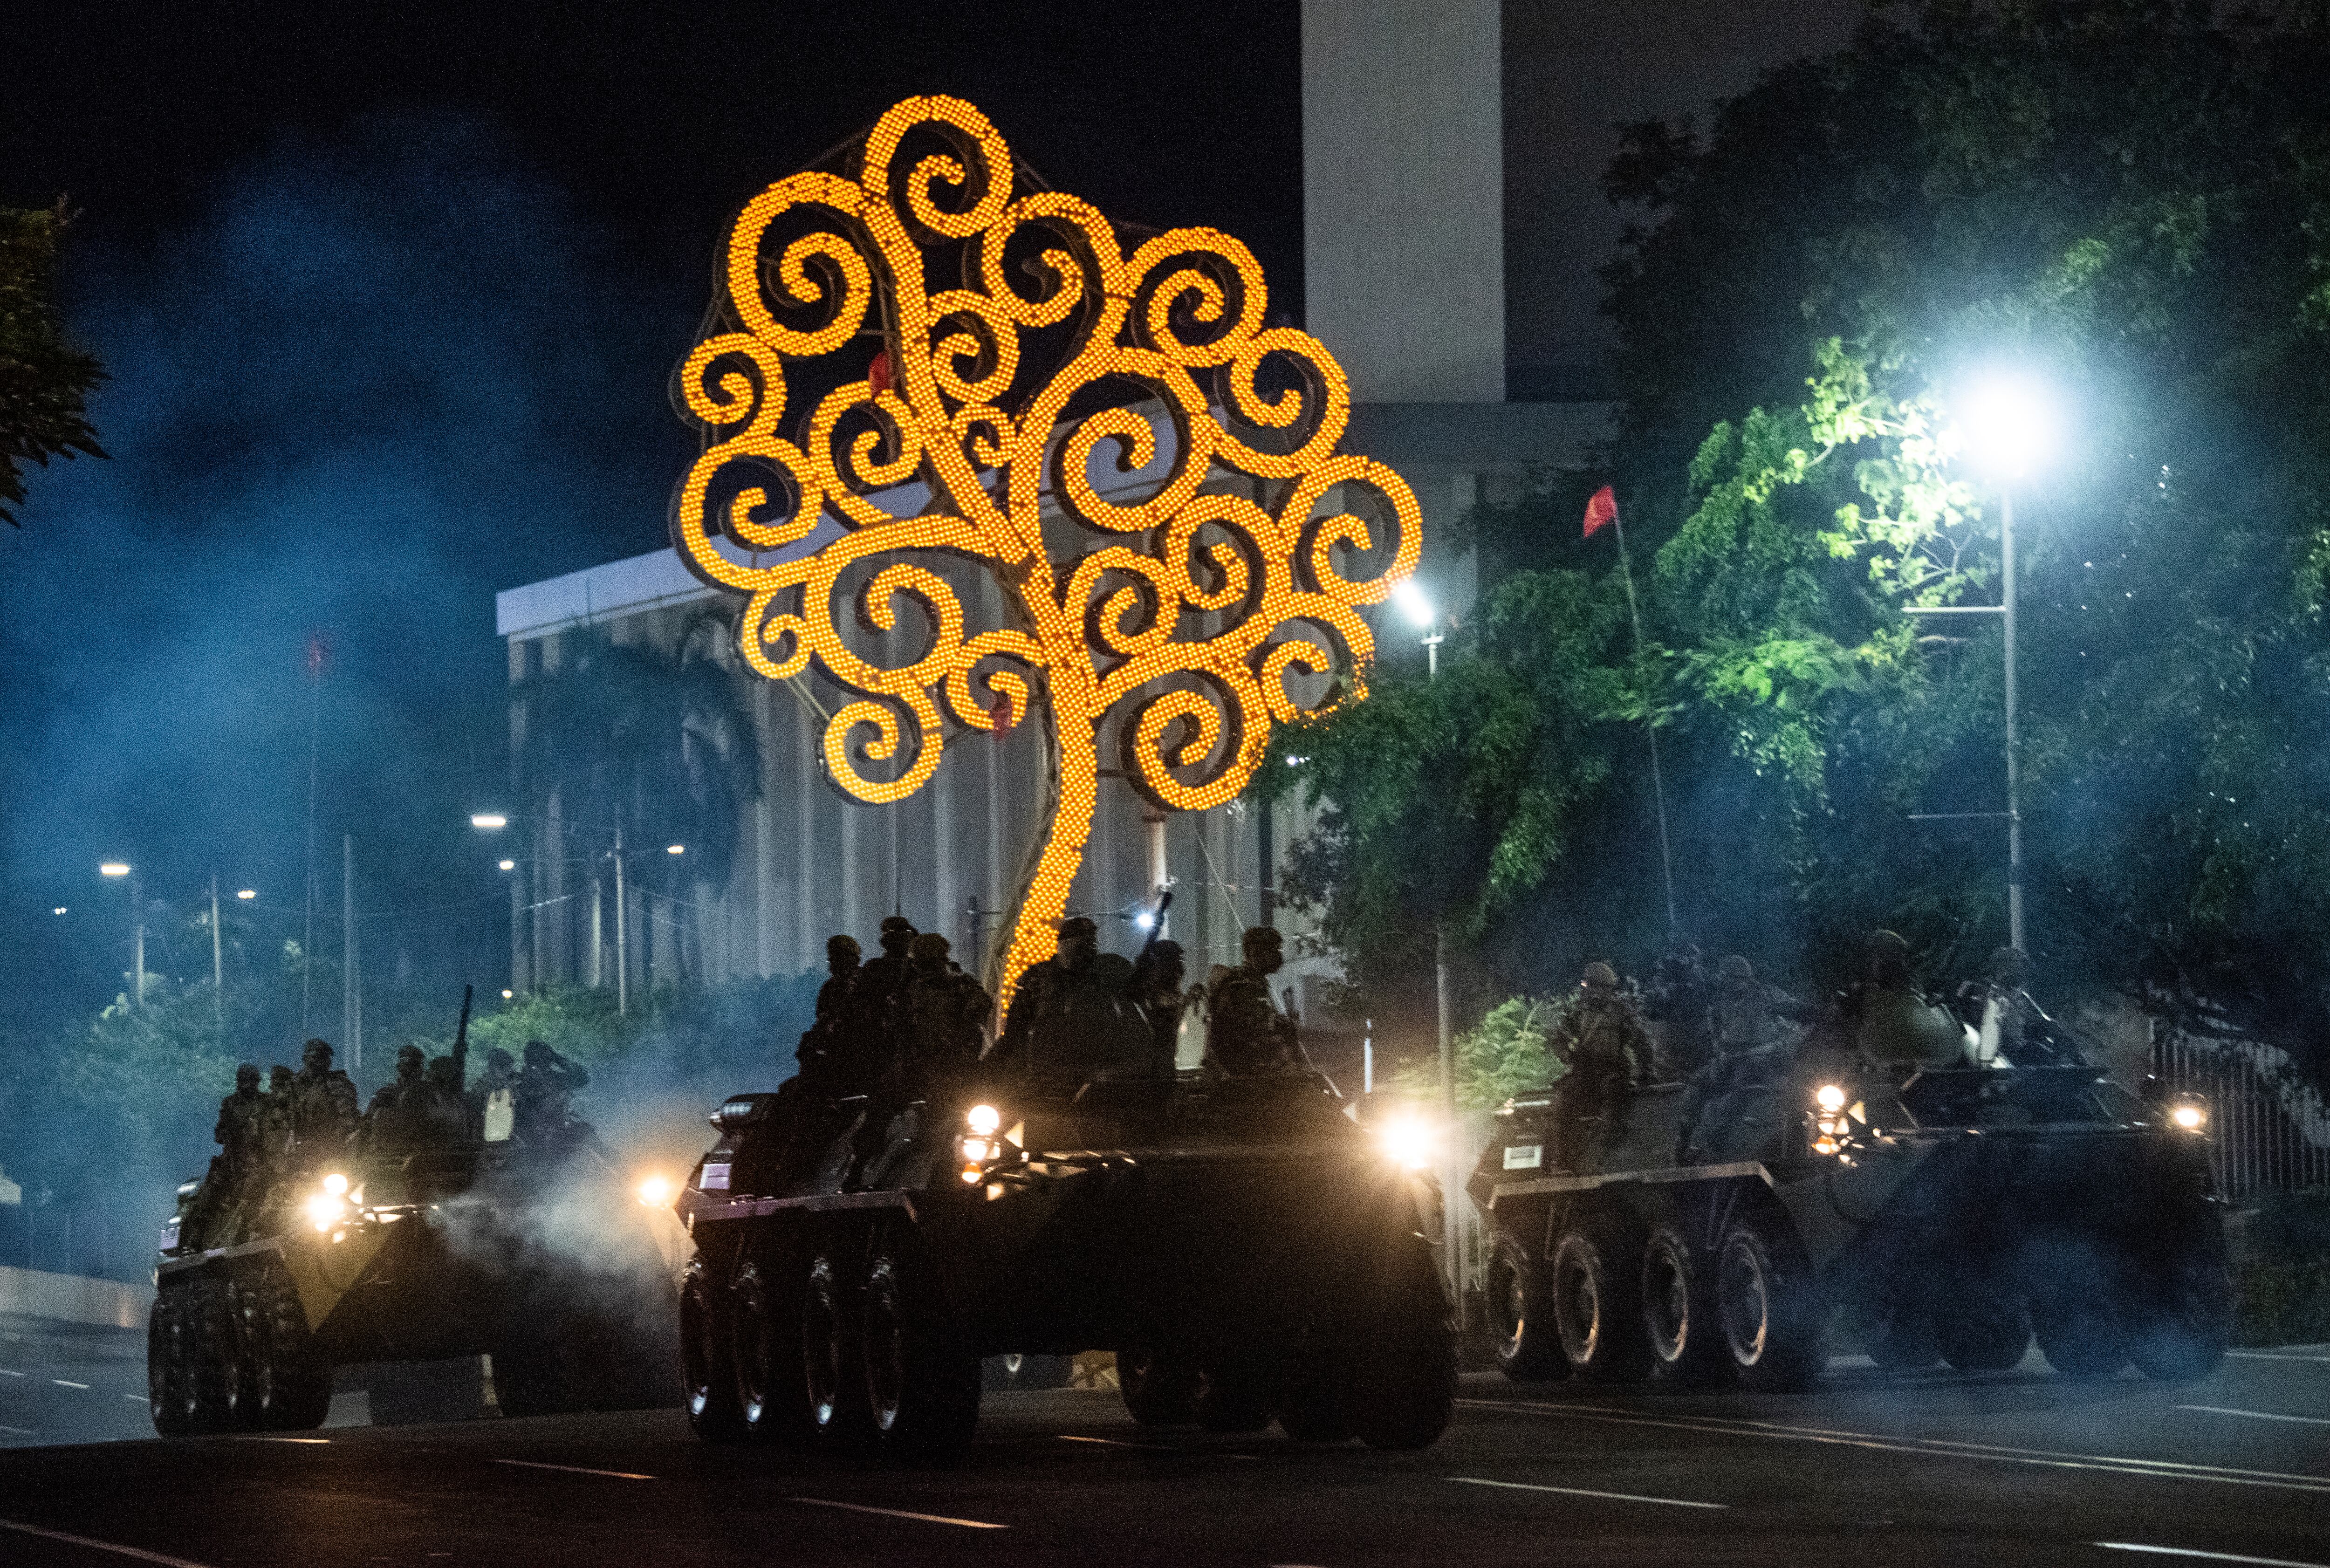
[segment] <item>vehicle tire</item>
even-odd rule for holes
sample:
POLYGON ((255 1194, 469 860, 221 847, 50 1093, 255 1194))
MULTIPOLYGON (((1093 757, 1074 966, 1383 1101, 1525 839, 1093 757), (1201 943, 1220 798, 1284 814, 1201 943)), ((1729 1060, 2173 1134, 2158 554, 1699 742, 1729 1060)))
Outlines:
POLYGON ((2058 1375, 2074 1379, 2098 1379, 2115 1376, 2129 1361, 2127 1334, 2121 1315, 2108 1299, 2065 1299, 2032 1308, 2032 1325, 2040 1351, 2058 1375))
POLYGON ((2198 1257, 2183 1261, 2130 1306, 2128 1347, 2130 1357, 2148 1379, 2173 1383, 2194 1381, 2218 1369, 2231 1339, 2233 1295, 2230 1271, 2221 1257, 2198 1257))
POLYGON ((2029 1315, 2021 1300, 1998 1291, 1975 1290, 1967 1294, 1957 1308, 1942 1312, 1936 1320, 1936 1340, 1944 1360, 1954 1369, 1962 1373, 2006 1371, 2021 1364, 2030 1346, 2032 1330, 2029 1315))
POLYGON ((739 1272, 732 1292, 734 1330, 730 1339, 734 1396, 739 1432, 754 1441, 795 1446, 808 1440, 808 1398, 800 1354, 799 1281, 788 1287, 781 1267, 757 1261, 746 1264, 739 1272))
POLYGON ((1922 1372, 1935 1365, 1942 1358, 1930 1311, 1919 1305, 1896 1304, 1884 1324, 1871 1336, 1867 1346, 1868 1354, 1880 1370, 1894 1374, 1922 1372))
POLYGON ((148 1381, 150 1414, 158 1435, 166 1437, 185 1436, 196 1431, 190 1361, 189 1332, 185 1319, 184 1290, 159 1291, 148 1318, 148 1381))
POLYGON ((1119 1392, 1126 1409, 1137 1424, 1146 1427, 1189 1425, 1197 1422, 1198 1370, 1190 1361, 1170 1353, 1138 1347, 1118 1351, 1119 1392))
POLYGON ((302 1431, 318 1428, 328 1415, 332 1391, 332 1367, 317 1343, 292 1281, 279 1263, 270 1263, 252 1284, 249 1299, 255 1325, 252 1341, 257 1360, 253 1381, 258 1426, 266 1431, 302 1431))
POLYGON ((1651 1353, 1643 1327, 1638 1271, 1633 1248, 1621 1249, 1596 1231, 1576 1226, 1564 1232, 1556 1242, 1548 1272, 1552 1317, 1562 1359, 1573 1376, 1586 1382, 1613 1383, 1636 1381, 1648 1372, 1651 1353))
POLYGON ((847 1452, 865 1446, 870 1424, 864 1404, 864 1381, 859 1374, 852 1303, 836 1255, 822 1252, 812 1259, 805 1273, 800 1321, 805 1422, 810 1442, 819 1450, 847 1452))
POLYGON ((1421 1449, 1437 1440, 1453 1418, 1457 1378, 1456 1346, 1450 1306, 1428 1244, 1417 1234, 1397 1238, 1377 1288, 1358 1363, 1362 1374, 1354 1379, 1350 1403, 1356 1434, 1371 1449, 1398 1452, 1421 1449))
POLYGON ((1745 1389, 1759 1393, 1799 1391, 1812 1385, 1825 1365, 1823 1324, 1807 1263, 1779 1222, 1751 1214, 1729 1224, 1716 1253, 1716 1292, 1725 1356, 1732 1374, 1745 1389))
POLYGON ((1238 1347, 1212 1355, 1200 1363, 1194 1399, 1194 1412, 1198 1425, 1208 1432, 1248 1434, 1264 1430, 1273 1420, 1271 1390, 1264 1358, 1252 1347, 1238 1347))
POLYGON ((1002 1357, 1006 1377, 1006 1386, 1012 1389, 1046 1390, 1066 1388, 1073 1383, 1075 1359, 1073 1355, 1028 1353, 1010 1353, 1002 1357))
POLYGON ((1487 1320, 1496 1338, 1495 1355, 1500 1369, 1511 1382, 1545 1381, 1567 1370, 1553 1320, 1546 1268, 1531 1258, 1528 1246, 1518 1237, 1501 1229, 1494 1233, 1485 1270, 1486 1287, 1484 1292, 1487 1320))
POLYGON ((1643 1248, 1638 1291, 1650 1357, 1649 1377, 1655 1385, 1674 1389, 1700 1387, 1719 1379, 1726 1369, 1717 1308, 1707 1268, 1678 1229, 1662 1225, 1654 1230, 1643 1248))
POLYGON ((909 1246, 896 1245, 877 1252, 867 1271, 859 1317, 860 1361, 874 1441, 882 1453, 902 1458, 936 1459, 955 1456, 970 1445, 978 1422, 980 1396, 980 1361, 935 1277, 909 1246))
POLYGON ((195 1431, 206 1433, 232 1431, 239 1426, 240 1397, 244 1382, 242 1367, 242 1345, 226 1282, 213 1280, 196 1285, 190 1303, 194 1316, 192 1364, 195 1431))
MULTIPOLYGON (((739 1376, 732 1348, 732 1326, 721 1308, 720 1294, 700 1265, 690 1266, 683 1281, 679 1302, 680 1372, 683 1396, 691 1427, 700 1440, 712 1442, 734 1442, 746 1435, 745 1419, 739 1403, 739 1376)), ((497 1356, 497 1396, 507 1410, 509 1397, 498 1387, 501 1361, 497 1356)))

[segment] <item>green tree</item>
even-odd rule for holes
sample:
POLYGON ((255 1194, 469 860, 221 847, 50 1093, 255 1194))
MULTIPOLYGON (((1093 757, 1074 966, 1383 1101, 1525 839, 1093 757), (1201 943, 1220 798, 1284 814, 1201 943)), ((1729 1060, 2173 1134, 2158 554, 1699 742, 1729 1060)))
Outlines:
POLYGON ((48 211, 0 210, 0 520, 18 525, 14 509, 24 503, 24 465, 83 454, 105 458, 85 413, 85 397, 104 377, 97 359, 70 345, 54 304, 58 249, 70 220, 62 203, 48 211))

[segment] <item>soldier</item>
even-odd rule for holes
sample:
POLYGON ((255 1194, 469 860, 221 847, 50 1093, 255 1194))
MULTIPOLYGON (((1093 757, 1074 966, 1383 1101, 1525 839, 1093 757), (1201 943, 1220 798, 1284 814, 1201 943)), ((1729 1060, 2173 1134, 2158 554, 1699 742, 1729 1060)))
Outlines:
POLYGON ((489 1143, 507 1142, 515 1130, 516 1079, 513 1059, 506 1049, 495 1047, 488 1051, 485 1068, 477 1083, 466 1094, 469 1135, 472 1139, 489 1143))
POLYGON ((856 993, 863 976, 858 941, 847 934, 836 934, 827 943, 829 976, 817 995, 813 1027, 802 1034, 796 1052, 801 1086, 814 1095, 829 1098, 854 1091, 856 1086, 847 1083, 845 1072, 850 1054, 850 1030, 855 1018, 856 993))
POLYGON ((1131 993, 1149 1026, 1152 1044, 1148 1066, 1151 1075, 1169 1079, 1174 1074, 1181 1020, 1186 1006, 1184 949, 1175 940, 1161 939, 1147 944, 1135 964, 1131 993))
POLYGON ((425 1066, 418 1126, 421 1146, 432 1148, 450 1148, 469 1140, 469 1114, 463 1082, 462 1053, 453 1053, 430 1058, 425 1066))
POLYGON ((427 1119, 426 1088, 423 1080, 425 1056, 417 1045, 406 1044, 397 1051, 394 1081, 378 1089, 365 1114, 360 1143, 367 1152, 404 1153, 422 1145, 427 1119))
POLYGON ((202 1206, 205 1245, 231 1244, 241 1240, 247 1202, 251 1197, 259 1164, 260 1069, 253 1063, 242 1063, 236 1070, 236 1091, 222 1099, 213 1135, 222 1148, 205 1178, 202 1206))
POLYGON ((1897 933, 1880 929, 1868 938, 1866 977, 1861 993, 1856 1043, 1862 1056, 1889 1072, 1906 1076, 1925 1069, 1962 1065, 1966 1058, 1966 1030, 1945 1010, 1932 1006, 1913 986, 1908 942, 1897 933))
POLYGON ((1282 937, 1274 928, 1259 926, 1247 929, 1242 939, 1243 964, 1217 970, 1208 985, 1206 1058, 1222 1072, 1237 1077, 1294 1072, 1303 1064, 1295 1022, 1279 1011, 1268 978, 1283 966, 1282 937))
POLYGON ((1699 948, 1686 944, 1661 959, 1647 1000, 1646 1015, 1657 1027, 1658 1055, 1656 1064, 1662 1082, 1683 1081, 1707 1064, 1711 1054, 1709 1015, 1710 988, 1699 948))
POLYGON ((303 1066, 294 1080, 294 1133, 297 1143, 312 1155, 324 1156, 342 1148, 355 1131, 360 1119, 358 1092, 346 1073, 332 1067, 333 1048, 320 1038, 310 1038, 303 1047, 303 1066))
POLYGON ((1681 1164, 1700 1150, 1702 1130, 1718 1138, 1736 1119, 1744 1095, 1772 1084, 1785 1073, 1789 1055, 1780 1033, 1779 1015, 1795 1010, 1794 999, 1762 984, 1746 957, 1735 953, 1721 959, 1708 1011, 1712 1058, 1692 1075, 1681 1112, 1677 1157, 1681 1164))
POLYGON ((906 1006, 906 1048, 901 1058, 902 1087, 912 1098, 940 1094, 978 1063, 986 1043, 985 1032, 992 1009, 992 1000, 974 978, 951 961, 949 940, 938 933, 920 933, 913 939, 909 956, 912 968, 906 1006))
POLYGON ((1979 1064, 2000 1067, 2051 1063, 2078 1065, 2081 1060, 2077 1049, 2059 1034, 2052 1020, 2025 989, 2029 970, 2027 956, 2020 949, 2009 945, 1994 949, 1986 979, 1961 987, 1960 1000, 1978 1029, 1975 1058, 1979 1064))
POLYGON ((1077 1015, 1090 1012, 1088 994, 1093 991, 1092 970, 1097 953, 1097 927, 1084 916, 1070 916, 1060 921, 1055 957, 1029 968, 1021 977, 1002 1034, 988 1057, 999 1070, 1068 1087, 1083 1082, 1090 1043, 1078 1038, 1077 1015))
POLYGON ((1568 1068, 1556 1088, 1550 1119, 1554 1145, 1550 1167, 1582 1175, 1587 1163, 1584 1123, 1590 1118, 1601 1118, 1604 1148, 1616 1141, 1634 1086, 1642 1080, 1651 1054, 1648 1035, 1632 1004, 1620 992, 1617 976, 1609 963, 1597 961, 1585 967, 1577 1004, 1561 1021, 1549 1045, 1568 1068))
POLYGON ((575 1125, 571 1110, 573 1095, 590 1082, 585 1069, 560 1054, 545 1042, 535 1039, 524 1046, 523 1064, 515 1082, 515 1136, 537 1149, 560 1148, 571 1138, 575 1125))

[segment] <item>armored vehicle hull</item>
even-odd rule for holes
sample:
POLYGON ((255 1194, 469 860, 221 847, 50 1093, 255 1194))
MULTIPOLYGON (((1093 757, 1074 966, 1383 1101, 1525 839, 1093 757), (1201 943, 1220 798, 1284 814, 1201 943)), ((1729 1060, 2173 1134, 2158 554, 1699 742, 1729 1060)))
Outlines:
POLYGON ((977 1419, 982 1356, 1114 1350, 1127 1406, 1143 1422, 1257 1431, 1275 1418, 1298 1437, 1418 1448, 1437 1439, 1453 1409, 1454 1356, 1449 1312, 1425 1233, 1436 1196, 1348 1118, 1313 1078, 1179 1083, 1088 1087, 1078 1100, 999 1094, 917 1104, 897 1117, 869 1159, 862 1104, 794 1115, 773 1096, 739 1096, 714 1119, 723 1134, 679 1203, 696 1243, 682 1299, 683 1362, 691 1412, 699 1433, 904 1454, 942 1454, 968 1442, 977 1419))
POLYGON ((267 1195, 249 1227, 254 1238, 231 1245, 181 1244, 174 1220, 156 1263, 156 1296, 149 1328, 149 1392, 156 1428, 166 1435, 249 1429, 293 1430, 319 1425, 328 1408, 334 1368, 353 1364, 489 1355, 497 1404, 507 1415, 662 1403, 669 1363, 670 1270, 645 1221, 651 1219, 591 1150, 554 1162, 507 1146, 471 1147, 411 1155, 322 1161, 267 1195))
POLYGON ((1549 1096, 1511 1101, 1468 1189, 1492 1229, 1486 1294, 1502 1368, 1516 1380, 1560 1375, 1688 1384, 1727 1379, 1760 1390, 1804 1387, 1824 1366, 1833 1327, 1849 1326, 1882 1367, 1997 1370, 2020 1363, 2033 1338, 2060 1374, 2108 1376, 2132 1361, 2148 1375, 2179 1380, 2212 1370, 2228 1342, 2231 1297, 2220 1211, 2210 1193, 2201 1112, 2187 1107, 2192 1129, 2080 1068, 1925 1072, 1904 1085, 1846 1080, 1770 1089, 1760 1106, 1735 1107, 1745 1140, 1694 1164, 1675 1157, 1689 1138, 1680 1085, 1640 1091, 1608 1126, 1589 1126, 1577 1170, 1547 1170, 1549 1096))

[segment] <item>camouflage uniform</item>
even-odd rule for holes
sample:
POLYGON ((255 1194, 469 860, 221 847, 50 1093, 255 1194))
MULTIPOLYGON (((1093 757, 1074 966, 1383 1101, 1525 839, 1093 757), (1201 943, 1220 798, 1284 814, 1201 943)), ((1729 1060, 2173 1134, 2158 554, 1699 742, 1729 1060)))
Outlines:
POLYGON ((1963 1065, 1966 1058, 1965 1030, 1946 1010, 1932 1006, 1914 988, 1906 940, 1890 930, 1878 930, 1869 939, 1867 979, 1861 994, 1855 1041, 1863 1058, 1903 1077, 1924 1069, 1963 1065))
POLYGON ((204 1246, 225 1245, 239 1242, 259 1163, 259 1116, 263 1101, 259 1091, 260 1072, 256 1064, 243 1063, 237 1068, 235 1092, 223 1098, 213 1134, 222 1151, 212 1162, 196 1201, 197 1225, 204 1246))
POLYGON ((1243 964, 1216 970, 1207 987, 1207 1059, 1222 1072, 1236 1077, 1299 1071, 1302 1064, 1297 1024, 1279 1010, 1268 978, 1283 967, 1282 938, 1273 927, 1248 928, 1242 940, 1243 964))
POLYGON ((1709 1063, 1712 1054, 1709 1014, 1710 992, 1699 948, 1688 944, 1662 959, 1647 1000, 1647 1016, 1658 1030, 1656 1066, 1661 1082, 1682 1082, 1709 1063))
POLYGON ((950 961, 948 939, 937 933, 921 933, 913 940, 910 951, 912 968, 906 1000, 906 1041, 900 1065, 902 1091, 916 1098, 941 1093, 978 1064, 985 1044, 985 1033, 992 1010, 992 999, 971 976, 950 961))
POLYGON ((524 1048, 524 1063, 515 1082, 515 1136, 537 1149, 561 1148, 578 1136, 588 1138, 590 1129, 576 1121, 572 1113, 573 1095, 589 1083, 588 1072, 541 1041, 529 1041, 524 1048))
POLYGON ((322 1158, 343 1148, 357 1129, 360 1120, 359 1100, 355 1087, 346 1073, 332 1067, 333 1047, 320 1039, 309 1039, 303 1051, 303 1067, 294 1079, 294 1138, 308 1157, 322 1158))
POLYGON ((359 1143, 368 1152, 400 1154, 409 1152, 425 1144, 429 1091, 423 1080, 425 1056, 419 1047, 408 1044, 398 1049, 395 1081, 377 1090, 365 1118, 359 1143))
POLYGON ((1184 952, 1180 943, 1161 939, 1147 946, 1135 964, 1131 993, 1149 1026, 1151 1044, 1149 1069, 1151 1075, 1169 1079, 1174 1074, 1181 1020, 1186 1006, 1184 952))
POLYGON ((1553 1165, 1583 1175, 1586 1160, 1584 1123, 1590 1118, 1600 1118, 1603 1148, 1614 1144, 1621 1131, 1633 1085, 1642 1081, 1652 1054, 1648 1034, 1631 1003, 1619 992, 1616 974, 1607 963, 1596 962, 1586 967, 1577 1003, 1560 1022, 1549 1044, 1568 1070, 1555 1088, 1549 1120, 1555 1144, 1553 1165))
POLYGON ((1122 1058, 1130 1007, 1120 988, 1108 985, 1107 968, 1125 965, 1122 958, 1105 965, 1097 950, 1097 929, 1090 919, 1077 915, 1062 921, 1056 956, 1028 969, 1021 977, 1012 1000, 1004 1033, 988 1059, 998 1072, 1017 1074, 1057 1091, 1073 1091, 1095 1073, 1131 1064, 1122 1058))

